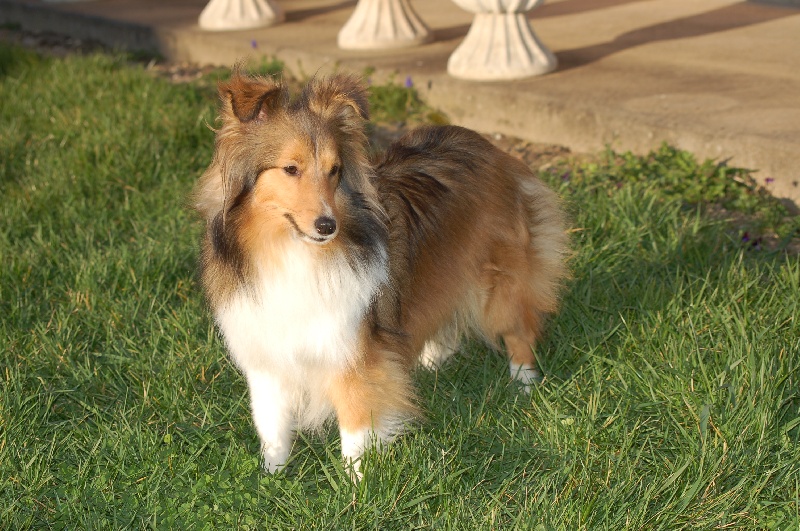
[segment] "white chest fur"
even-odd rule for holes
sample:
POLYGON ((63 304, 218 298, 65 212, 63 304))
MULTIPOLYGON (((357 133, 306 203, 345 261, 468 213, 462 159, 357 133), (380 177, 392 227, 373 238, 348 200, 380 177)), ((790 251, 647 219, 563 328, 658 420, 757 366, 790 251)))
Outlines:
POLYGON ((260 274, 251 287, 233 296, 229 302, 216 310, 216 319, 234 361, 244 371, 293 372, 316 368, 324 370, 343 369, 359 356, 358 341, 364 317, 380 288, 387 280, 386 252, 381 252, 381 259, 369 264, 359 264, 354 270, 344 256, 319 262, 306 242, 292 242, 287 246, 283 268, 260 274))

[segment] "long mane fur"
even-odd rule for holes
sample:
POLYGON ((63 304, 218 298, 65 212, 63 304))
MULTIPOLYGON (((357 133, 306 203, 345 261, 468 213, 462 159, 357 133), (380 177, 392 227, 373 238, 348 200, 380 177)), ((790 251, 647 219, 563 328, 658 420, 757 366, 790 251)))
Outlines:
POLYGON ((216 131, 215 151, 212 162, 199 181, 193 196, 194 206, 207 222, 207 231, 201 251, 201 270, 207 295, 212 306, 220 305, 235 289, 247 286, 253 280, 254 265, 243 248, 241 207, 251 192, 260 171, 274 162, 274 146, 298 129, 310 132, 321 127, 335 136, 342 162, 340 196, 347 204, 340 237, 348 244, 342 246, 353 268, 375 259, 380 245, 385 245, 387 237, 386 217, 373 182, 374 172, 367 155, 365 125, 368 118, 367 94, 357 78, 349 76, 312 80, 298 97, 292 100, 286 88, 272 78, 245 75, 236 69, 231 79, 219 85, 219 118, 222 124, 216 131), (253 136, 253 130, 260 125, 262 134, 253 136))

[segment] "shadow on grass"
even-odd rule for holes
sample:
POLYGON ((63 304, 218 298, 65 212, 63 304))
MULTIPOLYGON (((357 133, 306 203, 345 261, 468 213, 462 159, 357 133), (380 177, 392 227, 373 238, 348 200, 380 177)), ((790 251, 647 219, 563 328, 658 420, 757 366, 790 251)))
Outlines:
POLYGON ((19 73, 20 70, 45 63, 48 59, 44 58, 33 52, 25 49, 21 47, 0 42, 0 79, 19 73))

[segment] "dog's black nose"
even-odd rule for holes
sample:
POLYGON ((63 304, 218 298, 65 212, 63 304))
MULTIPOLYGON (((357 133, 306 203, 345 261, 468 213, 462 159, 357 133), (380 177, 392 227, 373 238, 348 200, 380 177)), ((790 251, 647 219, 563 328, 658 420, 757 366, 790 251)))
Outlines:
POLYGON ((325 216, 321 216, 315 220, 314 224, 317 231, 320 235, 324 236, 328 236, 334 233, 337 227, 335 219, 325 216))

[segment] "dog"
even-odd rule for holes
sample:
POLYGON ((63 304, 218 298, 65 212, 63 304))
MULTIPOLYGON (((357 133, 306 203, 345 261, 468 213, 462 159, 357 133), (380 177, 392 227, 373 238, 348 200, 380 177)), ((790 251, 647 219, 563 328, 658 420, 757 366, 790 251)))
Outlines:
POLYGON ((477 133, 457 126, 421 126, 393 143, 378 161, 367 152, 368 91, 357 77, 341 74, 311 80, 295 98, 278 81, 234 71, 230 80, 219 83, 220 117, 212 162, 197 183, 192 202, 206 223, 200 250, 200 278, 209 306, 233 361, 246 378, 265 469, 273 473, 286 465, 296 431, 320 428, 333 415, 338 421, 343 459, 360 478, 360 459, 367 447, 389 443, 418 413, 410 373, 416 363, 437 367, 457 349, 462 334, 471 332, 494 346, 505 345, 511 374, 528 390, 540 377, 532 348, 540 338, 545 318, 557 310, 567 270, 568 238, 560 199, 520 161, 498 149, 477 133))

